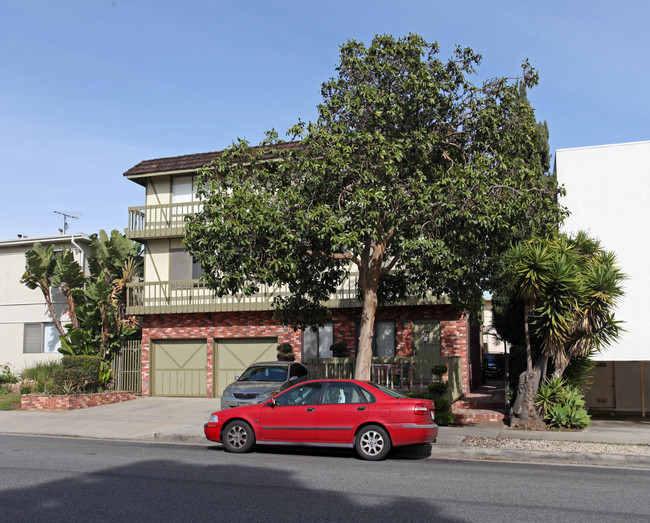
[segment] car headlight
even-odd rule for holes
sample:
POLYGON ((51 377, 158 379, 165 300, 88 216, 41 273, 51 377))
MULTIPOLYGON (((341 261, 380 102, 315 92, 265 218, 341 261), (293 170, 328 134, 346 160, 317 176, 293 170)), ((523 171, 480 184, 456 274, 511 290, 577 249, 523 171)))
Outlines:
POLYGON ((212 413, 209 418, 208 423, 218 423, 218 416, 216 413, 212 413))
POLYGON ((221 397, 234 398, 234 396, 231 390, 227 389, 225 389, 221 397))
POLYGON ((266 392, 258 396, 257 400, 260 402, 266 401, 267 400, 279 393, 279 391, 277 390, 273 390, 266 392))

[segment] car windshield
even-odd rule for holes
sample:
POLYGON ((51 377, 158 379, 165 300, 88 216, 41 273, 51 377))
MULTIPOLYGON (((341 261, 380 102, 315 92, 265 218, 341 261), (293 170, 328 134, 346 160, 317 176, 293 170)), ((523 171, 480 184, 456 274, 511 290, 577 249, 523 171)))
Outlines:
POLYGON ((287 373, 288 369, 286 367, 270 366, 253 366, 246 369, 239 379, 238 381, 256 381, 279 382, 283 382, 287 380, 287 373))
POLYGON ((399 392, 373 382, 368 382, 368 386, 369 385, 378 389, 388 395, 394 398, 404 398, 408 397, 399 392))

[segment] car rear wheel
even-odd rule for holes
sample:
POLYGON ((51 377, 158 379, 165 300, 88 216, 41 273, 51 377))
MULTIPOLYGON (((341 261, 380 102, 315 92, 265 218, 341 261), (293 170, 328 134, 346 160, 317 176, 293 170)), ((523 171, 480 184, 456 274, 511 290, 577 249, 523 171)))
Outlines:
POLYGON ((245 453, 251 449, 255 442, 254 432, 249 424, 240 420, 236 420, 229 423, 224 429, 223 434, 222 443, 226 451, 234 453, 245 453))
POLYGON ((389 454, 391 447, 390 437, 384 428, 374 425, 370 425, 361 429, 357 435, 355 445, 356 450, 358 454, 362 459, 375 461, 384 459, 389 454))

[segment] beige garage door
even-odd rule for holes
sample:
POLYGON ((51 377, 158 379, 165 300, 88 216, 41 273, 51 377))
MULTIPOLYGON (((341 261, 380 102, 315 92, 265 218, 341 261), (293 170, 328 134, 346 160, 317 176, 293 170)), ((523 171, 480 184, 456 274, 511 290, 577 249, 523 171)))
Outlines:
POLYGON ((151 361, 152 395, 157 396, 172 396, 205 397, 207 393, 207 344, 205 340, 161 340, 152 342, 151 361))
POLYGON ((222 339, 214 340, 215 353, 214 372, 215 381, 214 396, 219 398, 226 386, 234 380, 236 375, 240 375, 250 364, 260 361, 275 361, 277 357, 277 338, 248 338, 246 339, 222 339))

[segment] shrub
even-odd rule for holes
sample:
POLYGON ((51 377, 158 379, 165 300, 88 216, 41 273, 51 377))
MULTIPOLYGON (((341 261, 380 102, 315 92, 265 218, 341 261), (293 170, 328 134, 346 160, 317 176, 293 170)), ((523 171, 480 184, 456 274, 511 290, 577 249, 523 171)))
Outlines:
POLYGON ((437 365, 432 368, 432 374, 437 376, 441 376, 447 373, 448 371, 447 366, 445 365, 437 365))
POLYGON ((17 383, 18 377, 14 375, 9 364, 0 365, 0 384, 10 384, 17 383))
POLYGON ((569 385, 566 380, 559 378, 548 379, 541 387, 536 399, 536 403, 542 414, 550 426, 560 428, 580 429, 588 427, 590 423, 590 418, 584 406, 585 404, 583 397, 576 386, 569 385))
POLYGON ((23 380, 31 380, 37 383, 44 383, 51 379, 55 370, 62 368, 62 364, 61 361, 49 361, 47 362, 40 362, 24 369, 20 373, 23 380))
POLYGON ((347 354, 347 348, 346 344, 341 342, 336 342, 338 343, 333 343, 330 347, 331 352, 332 350, 333 357, 345 357, 347 354))
POLYGON ((63 368, 56 371, 53 376, 53 386, 56 393, 67 394, 72 394, 84 391, 87 387, 87 375, 81 368, 63 368))
POLYGON ((436 412, 434 421, 441 426, 446 426, 454 423, 455 419, 453 413, 449 412, 436 412))
POLYGON ((449 385, 448 383, 430 383, 428 386, 429 391, 434 394, 438 396, 441 396, 447 392, 449 385))
POLYGON ((423 392, 406 392, 405 395, 412 398, 419 398, 424 399, 435 400, 435 396, 431 393, 423 392))
POLYGON ((436 412, 449 412, 450 410, 450 403, 448 400, 441 398, 435 398, 434 401, 436 412))
MULTIPOLYGON (((65 355, 62 360, 62 368, 65 370, 79 370, 80 379, 76 379, 74 373, 69 375, 78 391, 88 390, 95 391, 99 388, 100 380, 100 372, 102 369, 102 359, 97 356, 75 355, 65 355)), ((59 373, 55 380, 55 387, 62 387, 60 381, 62 374, 59 373)))
POLYGON ((278 344, 277 349, 277 357, 278 361, 295 361, 295 354, 293 353, 293 349, 290 343, 284 343, 278 344))
POLYGON ((31 384, 25 383, 21 385, 20 390, 20 394, 31 394, 33 391, 33 387, 31 384))

